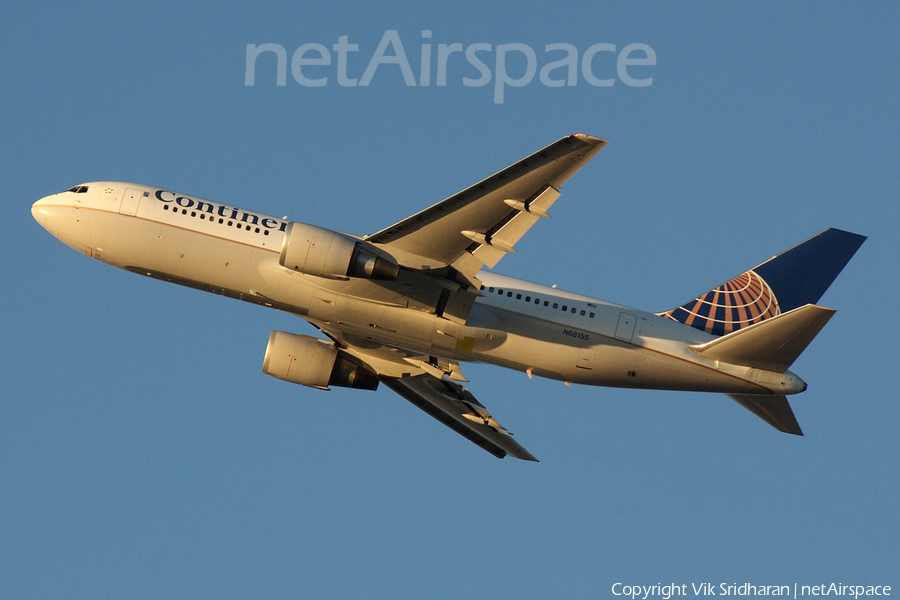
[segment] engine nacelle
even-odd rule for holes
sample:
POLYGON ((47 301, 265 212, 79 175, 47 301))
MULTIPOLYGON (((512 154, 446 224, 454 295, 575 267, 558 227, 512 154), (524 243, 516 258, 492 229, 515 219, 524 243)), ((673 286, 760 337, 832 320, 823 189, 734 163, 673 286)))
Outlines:
POLYGON ((279 379, 315 388, 327 390, 331 386, 375 390, 379 382, 378 377, 350 356, 342 352, 331 342, 304 335, 297 335, 274 330, 270 335, 261 372, 279 379))
POLYGON ((287 226, 279 263, 284 267, 309 274, 329 278, 359 277, 371 279, 396 280, 399 274, 399 266, 393 257, 371 245, 334 231, 298 222, 290 222, 287 226))

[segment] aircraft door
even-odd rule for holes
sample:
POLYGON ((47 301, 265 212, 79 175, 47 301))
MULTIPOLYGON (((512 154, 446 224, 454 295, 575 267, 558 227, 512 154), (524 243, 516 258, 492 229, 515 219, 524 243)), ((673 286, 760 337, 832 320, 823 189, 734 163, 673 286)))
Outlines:
POLYGON ((624 312, 620 312, 619 318, 615 334, 616 338, 631 342, 632 339, 636 322, 636 316, 624 312))
POLYGON ((145 193, 141 190, 131 188, 127 188, 119 209, 119 213, 122 214, 132 216, 136 215, 141 199, 145 193))

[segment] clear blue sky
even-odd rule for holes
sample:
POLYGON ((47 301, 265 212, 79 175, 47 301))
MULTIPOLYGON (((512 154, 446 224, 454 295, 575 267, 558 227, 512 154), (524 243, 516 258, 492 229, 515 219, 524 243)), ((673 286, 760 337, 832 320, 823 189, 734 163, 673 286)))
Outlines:
MULTIPOLYGON (((608 598, 612 583, 888 584, 900 589, 897 368, 898 245, 900 8, 894 2, 840 3, 575 2, 558 9, 544 2, 355 5, 351 3, 13 2, 0 7, 0 162, 3 174, 2 329, 0 340, 0 598, 608 598), (839 312, 794 366, 811 387, 792 402, 806 438, 781 435, 724 396, 572 387, 486 366, 464 366, 471 390, 542 464, 495 459, 390 392, 314 391, 265 377, 259 370, 268 334, 273 328, 311 334, 308 324, 289 315, 146 279, 96 263, 56 241, 30 218, 31 202, 81 182, 105 179, 142 182, 363 235, 388 226, 576 130, 607 138, 611 144, 569 182, 561 199, 496 270, 648 310, 669 309, 830 225, 870 236, 821 302, 839 312), (273 54, 259 59, 256 86, 244 86, 246 44, 279 43, 290 55, 304 43, 333 47, 343 35, 360 48, 349 56, 348 77, 359 79, 386 30, 397 30, 417 80, 422 42, 441 44, 527 44, 545 66, 547 44, 571 43, 581 54, 593 44, 648 44, 657 64, 632 68, 635 77, 653 77, 649 87, 629 87, 616 77, 615 54, 600 52, 593 63, 596 77, 617 78, 612 87, 591 87, 579 69, 577 85, 505 87, 503 104, 494 103, 494 86, 466 87, 480 73, 457 53, 448 62, 447 86, 407 86, 398 65, 381 65, 367 87, 339 86, 336 65, 302 67, 310 77, 329 77, 325 86, 276 85, 273 54)), ((508 72, 516 77, 526 69, 522 55, 509 54, 508 72)), ((495 51, 479 55, 495 71, 495 51)))

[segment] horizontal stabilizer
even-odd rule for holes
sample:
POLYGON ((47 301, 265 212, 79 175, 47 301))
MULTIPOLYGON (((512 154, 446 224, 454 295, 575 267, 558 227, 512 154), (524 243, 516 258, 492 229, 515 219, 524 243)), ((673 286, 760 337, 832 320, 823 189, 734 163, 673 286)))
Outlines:
POLYGON ((780 431, 794 435, 803 436, 802 431, 786 397, 782 395, 771 396, 765 395, 728 395, 731 398, 780 431))
POLYGON ((834 314, 834 310, 811 304, 809 304, 731 333, 706 344, 689 347, 705 358, 749 367, 782 373, 788 369, 834 314))

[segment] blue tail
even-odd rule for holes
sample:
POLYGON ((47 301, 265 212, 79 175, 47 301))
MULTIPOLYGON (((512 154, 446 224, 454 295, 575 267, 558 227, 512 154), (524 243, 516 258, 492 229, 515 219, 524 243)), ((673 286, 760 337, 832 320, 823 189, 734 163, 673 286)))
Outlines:
POLYGON ((816 304, 821 297, 866 239, 865 236, 831 228, 816 235, 685 304, 660 315, 715 335, 724 335, 807 304, 816 304))

